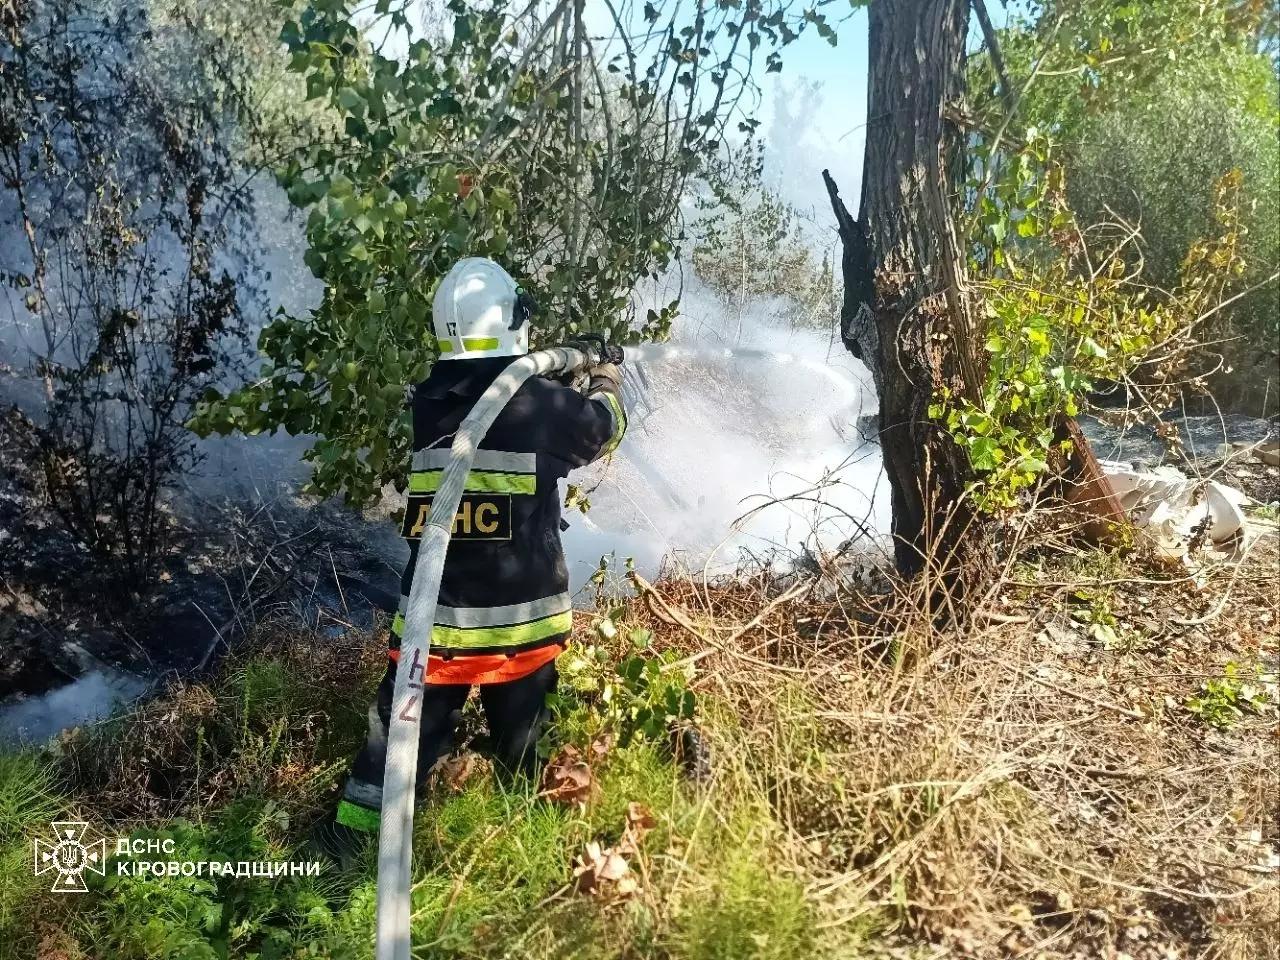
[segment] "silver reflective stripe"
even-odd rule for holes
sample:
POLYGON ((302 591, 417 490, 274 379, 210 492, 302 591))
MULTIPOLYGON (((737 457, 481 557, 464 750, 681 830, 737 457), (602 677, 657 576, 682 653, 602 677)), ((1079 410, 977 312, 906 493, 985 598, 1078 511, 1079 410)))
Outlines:
MULTIPOLYGON (((568 592, 527 602, 495 607, 459 608, 437 605, 435 624, 460 628, 479 628, 496 627, 520 624, 567 612, 572 609, 572 601, 568 592)), ((402 595, 400 599, 399 612, 403 616, 407 608, 408 598, 402 595)))
POLYGON ((376 810, 380 808, 382 803, 383 791, 381 786, 368 783, 351 777, 347 781, 343 793, 343 798, 351 802, 376 810))
MULTIPOLYGON (((536 473, 536 453, 477 450, 472 465, 473 470, 532 474, 536 473)), ((433 448, 414 452, 412 468, 414 471, 444 469, 451 460, 451 450, 447 448, 433 448)))
POLYGON ((606 394, 602 393, 597 393, 587 398, 596 402, 602 406, 608 411, 610 418, 610 435, 613 436, 617 431, 618 426, 615 411, 606 394))

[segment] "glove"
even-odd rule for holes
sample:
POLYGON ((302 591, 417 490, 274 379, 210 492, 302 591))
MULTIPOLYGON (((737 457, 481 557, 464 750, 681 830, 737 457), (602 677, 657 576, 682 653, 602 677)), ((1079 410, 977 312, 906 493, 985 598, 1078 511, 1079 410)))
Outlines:
POLYGON ((578 339, 567 341, 564 346, 579 350, 588 356, 599 358, 597 364, 609 363, 614 364, 620 364, 623 359, 622 347, 607 343, 601 334, 582 334, 578 339))
POLYGON ((617 364, 606 362, 593 365, 589 370, 591 386, 595 387, 602 382, 610 384, 615 389, 620 389, 622 382, 622 372, 617 364))

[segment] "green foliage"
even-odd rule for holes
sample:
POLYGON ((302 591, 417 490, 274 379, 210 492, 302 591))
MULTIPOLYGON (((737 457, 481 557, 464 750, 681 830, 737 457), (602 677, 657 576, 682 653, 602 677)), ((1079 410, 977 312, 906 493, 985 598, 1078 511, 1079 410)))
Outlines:
POLYGON ((1141 264, 1132 249, 1133 231, 1120 234, 1103 253, 1088 250, 1063 200, 1064 179, 1045 136, 1030 130, 1028 141, 1015 150, 995 152, 984 144, 973 151, 968 193, 975 198, 968 223, 971 259, 987 279, 981 284, 986 372, 980 402, 954 395, 944 386, 927 410, 965 451, 977 478, 972 491, 980 510, 1011 510, 1071 447, 1058 433, 1059 419, 1080 413, 1096 383, 1126 381, 1142 367, 1148 408, 1155 414, 1175 400, 1174 383, 1196 381, 1185 372, 1195 346, 1194 333, 1242 273, 1239 172, 1229 173, 1214 186, 1215 236, 1195 242, 1183 257, 1177 288, 1168 292, 1151 289, 1140 280, 1141 264))
POLYGON ((46 825, 58 812, 58 791, 56 781, 47 764, 42 763, 39 757, 30 753, 0 754, 0 843, 8 843, 18 838, 33 825, 46 825))
MULTIPOLYGON (((1069 170, 1065 198, 1086 232, 1118 220, 1139 230, 1133 245, 1142 254, 1145 283, 1171 290, 1178 282, 1185 251, 1214 227, 1216 183, 1236 169, 1243 175, 1240 214, 1242 253, 1247 269, 1232 292, 1265 287, 1225 307, 1204 331, 1204 340, 1222 343, 1202 352, 1201 367, 1214 367, 1218 351, 1241 370, 1234 376, 1219 375, 1211 382, 1239 408, 1250 395, 1274 394, 1275 343, 1279 332, 1272 274, 1280 268, 1280 201, 1275 187, 1280 177, 1280 102, 1273 53, 1280 21, 1274 6, 1246 0, 1163 0, 1118 5, 1104 0, 1033 3, 1025 19, 1016 17, 999 41, 1015 86, 1038 70, 1018 103, 1018 122, 1048 133, 1057 142, 1059 159, 1069 170)), ((980 115, 999 117, 1007 110, 986 57, 972 61, 968 86, 980 115)))
POLYGON ((570 649, 561 660, 562 690, 554 700, 560 726, 570 730, 583 727, 612 734, 624 746, 635 740, 665 743, 675 725, 694 720, 696 699, 689 685, 694 676, 691 667, 677 663, 679 656, 673 651, 654 651, 650 631, 617 625, 617 611, 597 624, 601 644, 570 649))
POLYGON ((1074 605, 1071 614, 1072 618, 1087 628, 1089 636, 1107 650, 1132 650, 1138 642, 1138 637, 1118 619, 1112 607, 1112 592, 1107 589, 1094 589, 1080 588, 1072 591, 1070 598, 1074 605))
POLYGON ((1201 685, 1199 692, 1189 697, 1185 702, 1186 709, 1205 723, 1219 730, 1227 730, 1234 726, 1248 713, 1260 714, 1274 705, 1274 694, 1268 695, 1267 685, 1275 690, 1276 677, 1263 674, 1258 667, 1247 671, 1234 661, 1230 661, 1225 665, 1222 677, 1208 680, 1201 685))
POLYGON ((977 480, 971 491, 981 510, 1011 510, 1069 450, 1059 423, 1087 408, 1089 393, 1104 386, 1131 391, 1137 409, 1172 446, 1179 440, 1157 417, 1189 392, 1205 391, 1215 355, 1199 345, 1247 328, 1255 356, 1259 341, 1274 343, 1277 321, 1265 295, 1253 299, 1266 318, 1246 314, 1248 300, 1230 304, 1230 295, 1265 280, 1280 262, 1280 225, 1273 187, 1280 168, 1274 145, 1279 126, 1273 64, 1254 51, 1260 37, 1273 36, 1277 21, 1252 3, 1168 0, 1146 4, 1052 1, 1033 5, 999 36, 1012 84, 1026 81, 1026 91, 1005 90, 988 57, 974 59, 968 80, 976 101, 966 160, 964 240, 977 277, 987 370, 979 400, 953 395, 944 387, 928 411, 966 451, 977 480), (1181 133, 1170 138, 1171 117, 1181 133))
POLYGON ((534 801, 530 789, 502 790, 489 778, 480 778, 466 789, 450 796, 439 790, 433 797, 433 816, 419 818, 415 847, 424 862, 435 864, 414 893, 416 938, 435 956, 454 955, 480 939, 521 936, 539 901, 558 885, 572 856, 573 818, 565 809, 534 801))
MULTIPOLYGON (((1210 62, 1196 62, 1155 77, 1151 84, 1090 119, 1079 143, 1070 147, 1071 176, 1067 192, 1072 209, 1083 223, 1100 223, 1117 216, 1140 227, 1144 267, 1152 283, 1173 286, 1187 247, 1213 227, 1215 183, 1236 168, 1242 175, 1242 226, 1246 229, 1244 255, 1251 268, 1246 282, 1261 280, 1280 264, 1280 208, 1274 187, 1280 180, 1280 151, 1275 147, 1280 130, 1280 102, 1273 65, 1266 57, 1234 50, 1210 62), (1170 138, 1170 118, 1176 118, 1178 137, 1170 138)), ((1276 332, 1280 319, 1268 310, 1269 332, 1276 332)))
POLYGON ((149 14, 156 36, 149 50, 151 57, 164 63, 164 74, 187 83, 192 61, 204 63, 209 81, 219 98, 235 110, 236 125, 228 132, 234 149, 254 176, 270 171, 282 156, 306 143, 334 136, 342 121, 324 100, 307 99, 304 78, 289 70, 290 58, 280 42, 280 28, 299 6, 297 0, 219 0, 218 4, 197 0, 147 0, 149 14), (202 46, 195 46, 191 38, 211 38, 202 46))
POLYGON ((975 198, 965 220, 970 255, 981 272, 999 277, 1016 268, 1024 260, 1046 261, 1056 259, 1051 243, 1074 226, 1063 197, 1064 175, 1050 138, 1034 126, 1025 130, 1023 142, 1012 145, 993 136, 975 136, 969 151, 965 193, 975 198))
MULTIPOLYGON (((8 943, 16 954, 24 950, 30 955, 33 951, 30 911, 47 889, 45 878, 35 878, 32 868, 32 835, 46 835, 50 823, 64 813, 61 793, 52 769, 36 755, 25 753, 0 754, 0 868, 5 879, 0 885, 0 943, 8 943)), ((0 956, 5 949, 0 945, 0 956)))
MULTIPOLYGON (((90 895, 94 897, 97 948, 123 960, 162 957, 178 960, 217 960, 230 956, 277 958, 295 955, 296 946, 324 936, 324 923, 329 917, 324 880, 305 876, 269 879, 263 877, 119 875, 112 860, 104 878, 89 877, 90 895)), ((159 828, 135 831, 131 838, 171 843, 174 854, 157 858, 206 862, 275 861, 289 859, 281 839, 290 822, 272 802, 247 798, 235 802, 204 825, 177 819, 159 828)))
POLYGON ((692 263, 698 276, 727 308, 738 311, 739 319, 748 304, 771 300, 780 305, 780 317, 791 325, 831 330, 838 316, 839 306, 830 259, 824 256, 819 263, 814 256, 815 241, 799 212, 764 181, 759 146, 752 140, 729 160, 723 179, 707 196, 699 198, 698 205, 704 212, 696 226, 697 236, 692 252, 692 263))
POLYGON ((673 260, 680 240, 679 205, 686 183, 717 153, 742 91, 726 94, 729 69, 740 55, 734 37, 784 44, 808 24, 826 25, 823 16, 788 22, 784 4, 743 12, 727 4, 689 24, 675 19, 648 64, 637 60, 637 44, 602 64, 574 31, 562 4, 536 29, 502 0, 448 3, 449 34, 414 39, 403 62, 382 56, 365 37, 407 27, 408 6, 381 1, 362 30, 353 3, 314 0, 281 33, 310 99, 324 102, 340 119, 340 135, 299 149, 278 172, 293 205, 307 212, 308 266, 327 285, 323 303, 307 317, 277 316, 258 339, 265 361, 260 380, 224 395, 211 390, 192 422, 199 434, 285 430, 321 436, 305 456, 314 465, 309 491, 366 504, 385 483, 405 486, 410 433, 403 388, 424 377, 437 352, 429 318, 433 285, 463 255, 491 256, 504 264, 544 307, 533 338, 542 345, 590 330, 626 344, 666 336, 676 303, 638 315, 630 294, 638 280, 659 275, 673 260), (698 92, 710 93, 709 109, 694 110, 698 92), (718 69, 697 69, 719 55, 718 69))
MULTIPOLYGON (((598 755, 586 745, 613 722, 596 711, 602 704, 600 688, 560 732, 590 757, 597 797, 583 808, 549 803, 533 782, 499 780, 477 771, 460 784, 439 778, 415 824, 414 955, 432 958, 562 957, 601 960, 649 956, 692 958, 839 956, 816 926, 816 909, 799 881, 780 874, 776 844, 786 835, 755 783, 726 759, 714 793, 684 785, 665 745, 637 736, 598 755), (591 842, 615 847, 623 840, 631 809, 651 812, 653 824, 626 854, 645 891, 638 897, 599 900, 573 889, 573 870, 591 842)), ((26 957, 54 950, 67 957, 112 956, 122 960, 303 957, 352 958, 368 956, 375 915, 376 867, 373 849, 349 873, 274 877, 118 875, 111 863, 105 878, 89 877, 91 892, 78 899, 52 895, 30 875, 30 837, 74 804, 85 811, 95 835, 172 842, 172 853, 141 855, 140 860, 298 862, 311 857, 300 845, 332 778, 305 784, 309 800, 299 805, 298 786, 255 766, 251 779, 234 775, 276 711, 298 711, 295 727, 315 725, 309 713, 352 675, 332 673, 323 658, 311 675, 299 670, 293 654, 263 652, 218 678, 146 713, 118 720, 112 735, 125 745, 153 750, 164 735, 193 740, 186 728, 194 711, 205 731, 206 756, 186 771, 203 784, 232 784, 230 795, 216 788, 167 815, 122 828, 100 818, 101 806, 135 775, 131 762, 163 778, 162 752, 113 764, 124 783, 53 785, 56 757, 0 754, 0 843, 14 869, 0 895, 0 957, 26 957)), ((314 742, 285 736, 272 763, 278 771, 314 766, 314 742)), ((79 767, 80 753, 65 757, 70 769, 79 767)), ((591 670, 607 682, 604 665, 591 670)))
MULTIPOLYGON (((1038 77, 1021 100, 1018 113, 1024 123, 1051 131, 1056 140, 1071 145, 1088 138, 1083 128, 1115 104, 1138 96, 1168 75, 1274 42, 1280 17, 1258 0, 1150 0, 1120 4, 1107 0, 1035 0, 1011 17, 1009 27, 1000 33, 1001 48, 1014 84, 1028 77, 1039 61, 1038 77)), ((997 81, 988 58, 975 58, 967 87, 981 108, 998 96, 997 81)))
POLYGON ((1144 273, 1150 283, 1163 287, 1175 285, 1186 248, 1213 227, 1215 183, 1234 169, 1241 172, 1241 254, 1247 266, 1237 286, 1240 291, 1261 287, 1218 314, 1206 330, 1205 340, 1223 342, 1206 353, 1221 352, 1239 373, 1212 380, 1221 401, 1257 413, 1265 393, 1275 394, 1276 345, 1280 340, 1280 318, 1273 275, 1280 267, 1280 162, 1280 102, 1274 66, 1266 56, 1231 50, 1220 57, 1161 75, 1145 90, 1112 105, 1082 128, 1083 141, 1073 150, 1069 202, 1084 223, 1098 223, 1119 217, 1141 229, 1137 243, 1144 257, 1144 273), (1177 117, 1178 136, 1169 137, 1170 117, 1177 117))
POLYGON ((813 927, 812 911, 806 903, 800 883, 775 877, 748 845, 741 845, 727 856, 718 880, 708 893, 708 901, 697 910, 684 912, 680 924, 681 956, 694 960, 737 960, 742 957, 763 960, 785 960, 814 954, 818 936, 813 927))

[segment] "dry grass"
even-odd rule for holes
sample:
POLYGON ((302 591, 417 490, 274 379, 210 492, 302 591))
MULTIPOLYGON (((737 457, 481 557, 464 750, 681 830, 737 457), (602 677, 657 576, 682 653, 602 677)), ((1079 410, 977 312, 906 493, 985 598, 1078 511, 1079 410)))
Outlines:
MULTIPOLYGON (((946 626, 926 612, 924 583, 876 594, 823 578, 774 580, 765 574, 719 586, 673 577, 648 586, 620 617, 681 658, 667 668, 691 668, 714 758, 711 784, 679 787, 648 752, 618 752, 608 793, 581 828, 604 839, 626 801, 641 799, 672 822, 669 839, 642 863, 650 912, 667 938, 666 953, 645 945, 619 911, 592 913, 567 887, 540 901, 521 942, 530 956, 554 953, 534 945, 608 929, 610 956, 739 956, 684 946, 746 942, 739 932, 768 903, 792 923, 793 939, 774 937, 772 957, 803 940, 808 956, 1262 959, 1276 956, 1280 838, 1274 709, 1219 732, 1186 710, 1186 700, 1230 663, 1276 667, 1278 538, 1271 531, 1238 564, 1222 563, 1193 578, 1133 554, 1027 549, 991 588, 965 627, 946 626)), ((286 622, 208 684, 187 683, 91 736, 64 740, 62 767, 99 816, 120 825, 213 814, 247 794, 267 795, 302 824, 326 803, 361 732, 365 698, 382 661, 379 636, 302 637, 286 622)), ((507 836, 522 858, 531 848, 516 816, 481 789, 449 800, 451 814, 507 836)), ((569 876, 572 865, 558 840, 539 861, 551 890, 569 876)), ((580 649, 591 641, 591 617, 579 618, 580 649)))
POLYGON ((121 825, 155 823, 177 815, 194 816, 223 807, 247 793, 266 793, 299 813, 313 814, 324 805, 363 733, 368 692, 385 663, 385 640, 354 630, 336 638, 299 632, 296 622, 283 618, 260 625, 248 647, 226 660, 209 679, 175 681, 163 693, 97 727, 73 731, 60 739, 60 772, 80 796, 92 798, 93 815, 121 825))
POLYGON ((1158 568, 1136 556, 1050 552, 1018 565, 992 589, 976 622, 960 632, 939 626, 923 612, 920 587, 885 598, 762 579, 720 587, 669 579, 650 589, 640 618, 662 644, 687 653, 699 672, 694 686, 720 707, 707 725, 722 761, 717 776, 750 776, 785 828, 790 858, 832 931, 888 922, 895 932, 886 951, 906 956, 1090 958, 1275 958, 1280 910, 1280 805, 1274 713, 1246 717, 1228 732, 1214 731, 1183 706, 1204 680, 1221 676, 1226 663, 1274 663, 1277 651, 1276 537, 1262 537, 1240 566, 1225 564, 1197 579, 1158 568), (1111 616, 1114 634, 1093 634, 1091 620, 1111 616))

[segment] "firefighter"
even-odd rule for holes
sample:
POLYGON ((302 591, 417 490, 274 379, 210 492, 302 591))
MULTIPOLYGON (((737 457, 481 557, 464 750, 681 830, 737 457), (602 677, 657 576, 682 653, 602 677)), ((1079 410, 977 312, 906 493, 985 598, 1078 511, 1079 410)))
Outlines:
MULTIPOLYGON (((571 471, 612 453, 626 431, 618 366, 606 363, 591 368, 585 394, 562 382, 536 377, 525 382, 499 415, 478 449, 455 520, 440 587, 421 713, 417 785, 420 792, 429 770, 450 744, 470 689, 478 685, 498 766, 510 772, 533 771, 537 764, 536 746, 547 720, 546 698, 557 686, 556 656, 564 649, 572 624, 568 574, 560 541, 561 517, 558 481, 571 471)), ((527 353, 534 303, 499 265, 485 258, 462 259, 442 278, 433 301, 433 323, 441 354, 426 380, 416 386, 412 400, 414 449, 403 531, 411 550, 402 578, 399 610, 391 626, 389 662, 370 712, 368 737, 355 759, 335 816, 320 839, 323 849, 344 851, 378 826, 389 719, 402 629, 421 535, 458 426, 484 391, 513 359, 527 353)))

